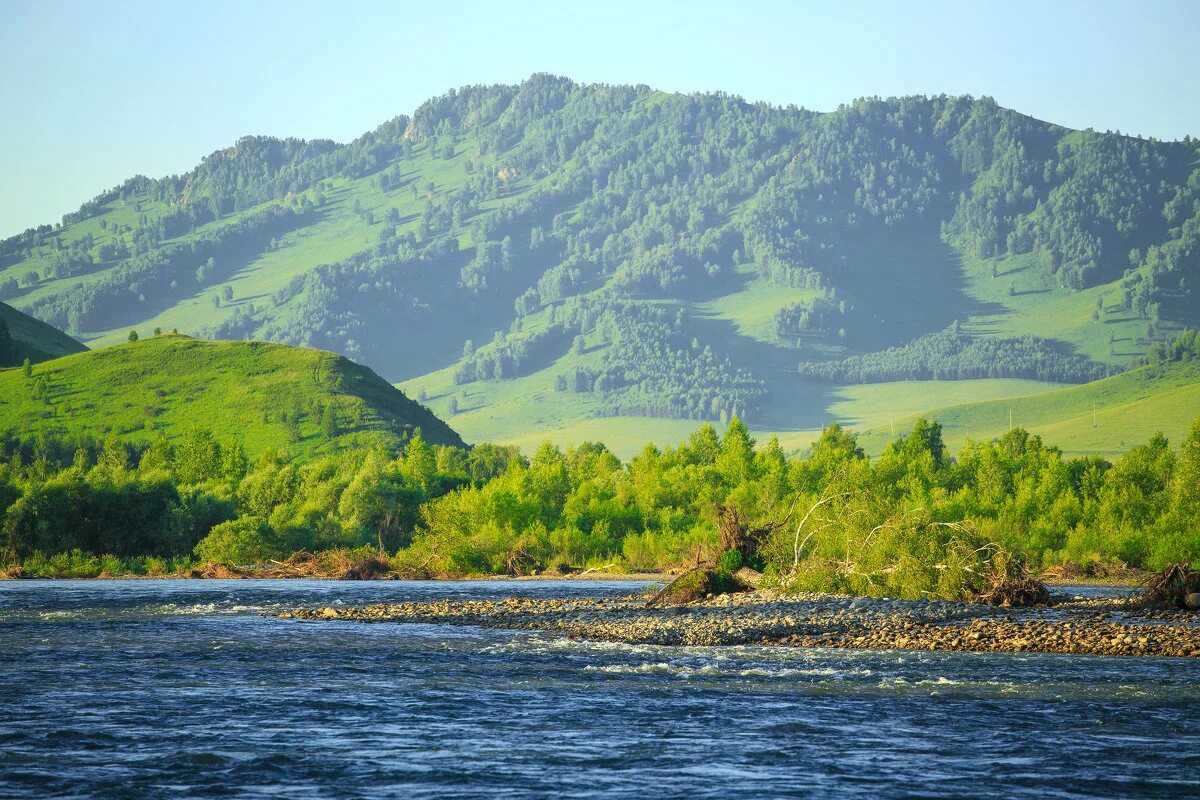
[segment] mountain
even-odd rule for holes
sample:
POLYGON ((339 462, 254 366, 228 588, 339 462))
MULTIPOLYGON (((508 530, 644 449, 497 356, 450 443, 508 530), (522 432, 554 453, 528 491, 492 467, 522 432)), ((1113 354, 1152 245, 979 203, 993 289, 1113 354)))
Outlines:
POLYGON ((369 370, 333 353, 278 344, 198 341, 185 336, 169 334, 56 359, 33 367, 30 378, 20 368, 0 372, 0 421, 12 434, 84 434, 96 439, 112 435, 130 441, 152 442, 162 435, 173 441, 198 429, 210 429, 221 439, 238 439, 251 455, 267 449, 285 449, 298 456, 377 444, 396 446, 418 429, 430 443, 463 446, 460 437, 437 417, 369 370))
POLYGON ((6 303, 0 302, 0 323, 8 332, 8 339, 0 332, 0 368, 20 365, 27 358, 33 363, 88 350, 85 346, 48 324, 22 313, 6 303))
POLYGON ((738 414, 760 429, 803 439, 859 391, 865 416, 889 412, 902 381, 949 379, 963 401, 1049 389, 1117 373, 1200 316, 1193 290, 1200 273, 1200 142, 1171 142, 1059 127, 971 97, 864 98, 828 113, 750 103, 726 94, 671 95, 642 86, 585 85, 537 74, 518 86, 471 86, 440 96, 347 144, 247 136, 182 176, 127 181, 54 224, 33 229, 0 243, 0 297, 92 344, 122 342, 129 329, 171 328, 211 338, 270 340, 340 352, 420 395, 470 439, 513 440, 594 430, 677 439, 677 429, 738 414))

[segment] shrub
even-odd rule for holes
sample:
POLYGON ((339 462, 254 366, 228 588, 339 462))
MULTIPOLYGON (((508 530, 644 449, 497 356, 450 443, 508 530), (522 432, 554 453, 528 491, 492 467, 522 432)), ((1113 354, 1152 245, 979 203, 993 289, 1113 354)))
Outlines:
POLYGON ((219 524, 195 546, 195 553, 202 561, 231 565, 241 565, 259 563, 286 555, 275 533, 263 519, 252 515, 219 524))

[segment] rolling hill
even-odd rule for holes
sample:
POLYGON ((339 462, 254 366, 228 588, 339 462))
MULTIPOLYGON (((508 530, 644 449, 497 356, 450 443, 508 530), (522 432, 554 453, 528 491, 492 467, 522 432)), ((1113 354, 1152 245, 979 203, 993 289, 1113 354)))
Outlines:
POLYGON ((0 427, 23 435, 79 433, 98 438, 116 436, 126 440, 148 442, 165 435, 169 441, 206 427, 223 439, 239 439, 250 455, 268 449, 285 449, 298 457, 375 444, 394 447, 418 429, 427 442, 462 446, 461 438, 434 415, 364 367, 332 353, 277 344, 198 341, 186 336, 170 334, 55 359, 35 366, 28 378, 20 368, 0 371, 0 427))
POLYGON ((620 440, 657 439, 735 414, 800 446, 830 419, 877 422, 916 410, 910 399, 937 405, 1032 393, 1122 370, 1200 315, 1192 288, 1200 278, 1200 148, 1196 140, 1169 142, 1059 127, 971 97, 864 98, 828 113, 755 104, 724 94, 673 95, 638 86, 585 85, 537 74, 518 86, 471 86, 440 96, 349 143, 246 136, 182 176, 130 179, 63 218, 0 242, 0 297, 93 345, 113 344, 156 327, 221 339, 253 338, 323 348, 368 365, 451 421, 469 440, 531 441, 546 435, 620 440), (913 357, 938 341, 935 368, 913 357), (911 378, 939 378, 914 388, 911 378))
POLYGON ((1145 443, 1159 431, 1174 444, 1182 440, 1194 420, 1200 417, 1200 361, 1189 361, 1144 367, 1098 381, 1025 396, 926 408, 919 413, 897 416, 892 423, 863 430, 859 441, 868 452, 879 452, 896 432, 908 430, 920 415, 942 423, 945 440, 954 451, 967 439, 986 440, 1003 435, 1012 425, 1042 436, 1043 440, 1070 455, 1095 454, 1112 457, 1145 443))
POLYGON ((27 358, 34 364, 61 356, 86 351, 86 347, 52 326, 25 314, 7 304, 0 302, 0 319, 7 328, 10 339, 7 351, 0 353, 0 368, 19 365, 27 358))

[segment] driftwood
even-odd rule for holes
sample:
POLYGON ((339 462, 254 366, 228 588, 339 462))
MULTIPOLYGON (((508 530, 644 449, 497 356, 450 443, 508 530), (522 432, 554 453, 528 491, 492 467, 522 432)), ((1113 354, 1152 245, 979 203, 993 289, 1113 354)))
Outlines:
POLYGON ((718 504, 715 509, 721 550, 716 554, 704 554, 698 547, 694 565, 671 581, 646 602, 651 607, 675 603, 688 603, 710 595, 749 591, 754 589, 760 574, 741 565, 759 563, 759 550, 771 533, 788 523, 796 505, 796 500, 782 519, 767 522, 758 526, 751 526, 742 512, 732 505, 718 504), (732 568, 726 567, 718 562, 719 557, 730 552, 739 553, 738 564, 732 568))
POLYGON ((1141 601, 1149 606, 1188 608, 1188 596, 1200 593, 1200 571, 1192 571, 1187 564, 1177 563, 1155 574, 1146 582, 1141 601))
POLYGON ((522 548, 509 552, 506 558, 506 571, 509 576, 520 577, 537 573, 543 569, 543 564, 533 557, 525 548, 522 548))
POLYGON ((194 573, 194 577, 218 579, 251 578, 317 578, 351 580, 373 579, 387 576, 392 573, 391 566, 385 559, 375 556, 352 559, 343 552, 326 552, 320 557, 306 550, 300 550, 282 561, 273 559, 262 565, 240 565, 208 564, 201 570, 194 573))
POLYGON ((977 602, 996 606, 1017 608, 1048 605, 1051 600, 1048 589, 1041 581, 1026 577, 1017 579, 1007 578, 995 581, 990 587, 975 598, 977 602))

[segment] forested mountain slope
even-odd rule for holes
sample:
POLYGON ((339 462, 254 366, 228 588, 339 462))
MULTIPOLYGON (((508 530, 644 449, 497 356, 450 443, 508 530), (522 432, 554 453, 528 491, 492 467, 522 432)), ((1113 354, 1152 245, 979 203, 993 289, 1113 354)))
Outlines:
POLYGON ((584 85, 538 74, 518 86, 474 86, 447 93, 347 144, 246 137, 184 175, 155 180, 138 177, 98 197, 57 225, 34 229, 0 243, 0 297, 88 342, 119 342, 130 328, 164 327, 217 338, 261 338, 334 350, 431 396, 434 409, 452 415, 467 405, 527 398, 489 416, 535 430, 540 412, 526 401, 537 396, 585 415, 719 420, 736 413, 761 426, 799 426, 828 413, 820 384, 932 377, 922 353, 936 352, 941 377, 1074 382, 1116 372, 1198 315, 1193 289, 1200 274, 1200 145, 1067 129, 970 97, 867 98, 827 113, 755 104, 724 94, 670 95, 642 86, 584 85))
POLYGON ((312 456, 349 448, 379 445, 396 449, 418 430, 429 443, 463 446, 461 438, 438 418, 368 369, 329 352, 264 343, 206 342, 169 334, 52 360, 32 367, 0 371, 0 436, 28 439, 43 434, 98 442, 110 437, 141 444, 171 443, 205 430, 241 444, 251 456, 268 449, 285 450, 297 456, 312 456))
POLYGON ((86 347, 55 328, 25 314, 5 303, 0 302, 0 368, 21 365, 26 358, 36 363, 60 356, 85 351, 86 347))

